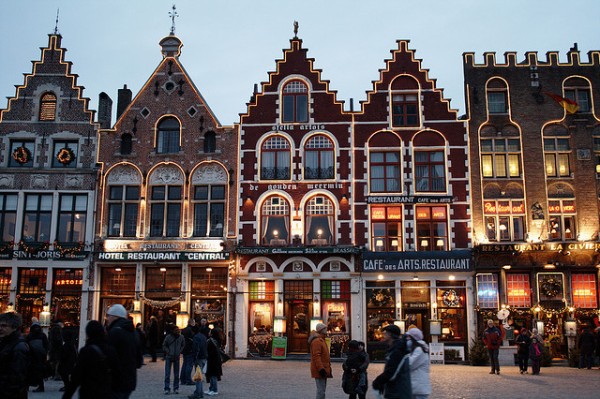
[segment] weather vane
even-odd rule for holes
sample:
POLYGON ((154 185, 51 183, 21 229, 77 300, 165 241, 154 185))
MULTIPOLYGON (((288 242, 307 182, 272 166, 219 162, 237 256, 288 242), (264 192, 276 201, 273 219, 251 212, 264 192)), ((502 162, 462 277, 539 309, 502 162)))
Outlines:
POLYGON ((174 3, 172 7, 172 12, 169 12, 169 15, 172 20, 172 24, 170 34, 173 35, 175 34, 175 18, 178 17, 178 13, 176 11, 176 7, 174 3))
POLYGON ((298 29, 299 25, 297 21, 294 21, 294 37, 297 38, 298 29))
POLYGON ((54 33, 56 35, 58 34, 58 30, 59 16, 59 9, 57 9, 57 13, 56 17, 54 33))

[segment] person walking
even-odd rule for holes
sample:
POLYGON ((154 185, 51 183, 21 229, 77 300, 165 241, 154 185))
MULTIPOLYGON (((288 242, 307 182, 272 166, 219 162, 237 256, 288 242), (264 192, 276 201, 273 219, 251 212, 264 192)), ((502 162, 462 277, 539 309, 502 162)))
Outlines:
POLYGON ((342 365, 343 372, 342 379, 342 386, 345 393, 349 394, 349 399, 365 399, 368 387, 367 374, 367 370, 369 363, 369 355, 364 351, 364 347, 361 347, 361 343, 355 340, 351 340, 348 344, 348 351, 346 359, 342 365))
POLYGON ((579 369, 586 368, 591 370, 593 363, 593 355, 595 348, 596 342, 596 338, 592 332, 591 332, 589 327, 584 327, 578 341, 577 346, 580 352, 579 369))
POLYGON ((407 350, 409 353, 409 360, 412 395, 412 399, 427 399, 431 393, 432 389, 430 379, 430 368, 429 347, 424 341, 423 333, 418 327, 413 327, 406 332, 407 338, 407 350))
POLYGON ((410 376, 410 368, 407 356, 407 352, 406 337, 401 337, 401 332, 398 326, 390 324, 382 328, 383 336, 383 340, 388 346, 388 352, 386 353, 384 370, 380 375, 376 377, 372 384, 373 388, 383 394, 383 397, 387 399, 412 399, 412 390, 410 376))
POLYGON ((68 383, 78 356, 77 351, 76 331, 68 330, 63 334, 64 338, 64 342, 58 364, 58 371, 64 386, 59 391, 64 391, 68 383))
POLYGON ((529 351, 529 356, 532 361, 532 375, 540 375, 540 366, 543 349, 542 344, 538 340, 537 335, 532 337, 530 346, 529 351))
MULTIPOLYGON (((207 355, 207 338, 202 332, 198 331, 194 336, 193 341, 193 347, 194 365, 202 370, 204 376, 206 370, 208 353, 207 355)), ((189 396, 189 399, 194 399, 203 398, 204 391, 203 390, 203 381, 202 380, 198 381, 194 381, 195 385, 195 390, 192 395, 189 396)))
POLYGON ((179 389, 180 357, 185 345, 185 338, 181 335, 178 326, 169 323, 166 327, 167 333, 162 346, 165 355, 164 392, 165 395, 170 394, 170 381, 171 369, 173 369, 174 378, 173 385, 173 393, 178 394, 179 389))
POLYGON ((55 321, 52 325, 50 329, 48 334, 49 346, 49 354, 48 352, 50 366, 52 371, 52 377, 56 380, 61 379, 58 369, 59 364, 64 343, 63 336, 63 323, 59 321, 55 321))
POLYGON ((180 381, 182 385, 195 385, 191 378, 191 375, 194 363, 194 358, 193 341, 196 331, 196 323, 193 317, 188 320, 188 325, 181 331, 181 335, 184 337, 185 343, 182 353, 183 359, 181 370, 180 381))
POLYGON ((531 341, 527 328, 522 328, 515 342, 517 346, 517 352, 518 362, 520 374, 527 374, 529 355, 529 348, 531 341))
POLYGON ((330 353, 325 340, 327 333, 327 326, 323 323, 318 323, 315 329, 311 334, 308 341, 310 349, 311 364, 310 365, 311 377, 315 379, 316 387, 316 399, 324 399, 326 394, 327 379, 332 377, 332 371, 330 359, 330 353))
POLYGON ((151 362, 157 362, 157 356, 156 351, 159 341, 159 327, 157 319, 155 315, 151 316, 149 321, 147 335, 146 333, 147 338, 147 342, 150 356, 151 356, 151 362))
POLYGON ((221 379, 222 374, 221 349, 221 344, 219 340, 219 333, 216 328, 209 331, 209 337, 207 341, 207 366, 205 376, 209 383, 209 390, 205 393, 210 396, 218 395, 218 383, 221 379))
POLYGON ((30 328, 30 331, 26 338, 26 341, 29 346, 31 353, 31 366, 32 381, 29 382, 38 387, 31 392, 45 392, 44 382, 44 378, 48 377, 47 372, 50 367, 48 363, 48 354, 49 344, 48 339, 44 332, 43 332, 39 322, 35 321, 30 328))
POLYGON ((28 395, 28 388, 27 373, 29 352, 29 348, 20 332, 22 325, 22 318, 20 314, 15 312, 0 313, 0 399, 27 399, 28 395))
POLYGON ((119 368, 118 361, 115 349, 108 343, 105 330, 101 323, 95 320, 90 320, 85 328, 86 336, 86 342, 84 347, 82 347, 78 355, 69 380, 67 381, 62 399, 71 399, 75 392, 79 389, 79 399, 105 399, 111 397, 111 375, 118 373, 119 368))
POLYGON ((502 335, 500 330, 495 326, 493 320, 489 319, 487 322, 488 327, 486 329, 483 334, 483 341, 486 346, 487 347, 491 365, 491 370, 489 374, 500 374, 500 367, 498 358, 499 352, 499 348, 501 344, 502 335))
POLYGON ((138 349, 138 343, 135 336, 133 323, 128 319, 127 310, 120 304, 115 304, 110 307, 107 312, 107 318, 108 326, 107 330, 108 336, 108 342, 114 347, 119 366, 119 372, 111 374, 111 383, 112 395, 111 399, 128 399, 136 387, 137 383, 138 349))

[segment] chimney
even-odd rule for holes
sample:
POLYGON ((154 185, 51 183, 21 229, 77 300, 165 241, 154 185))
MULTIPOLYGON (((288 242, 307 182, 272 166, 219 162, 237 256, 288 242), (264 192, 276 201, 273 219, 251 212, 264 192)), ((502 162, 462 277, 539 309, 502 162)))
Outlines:
POLYGON ((130 89, 128 89, 126 83, 123 88, 118 90, 117 110, 117 114, 116 116, 117 120, 119 119, 122 114, 129 105, 131 103, 132 97, 132 93, 130 89))
POLYGON ((105 129, 109 129, 111 126, 112 104, 112 99, 104 92, 99 93, 99 102, 98 121, 100 125, 100 128, 105 129))

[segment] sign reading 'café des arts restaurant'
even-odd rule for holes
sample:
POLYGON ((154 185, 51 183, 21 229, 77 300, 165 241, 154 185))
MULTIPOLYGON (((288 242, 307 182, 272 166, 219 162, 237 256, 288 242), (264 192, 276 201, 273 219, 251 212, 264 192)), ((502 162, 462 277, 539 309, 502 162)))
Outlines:
POLYGON ((448 252, 438 251, 394 252, 368 252, 363 255, 362 271, 379 273, 384 272, 469 272, 473 271, 471 256, 471 251, 467 250, 457 250, 448 252))

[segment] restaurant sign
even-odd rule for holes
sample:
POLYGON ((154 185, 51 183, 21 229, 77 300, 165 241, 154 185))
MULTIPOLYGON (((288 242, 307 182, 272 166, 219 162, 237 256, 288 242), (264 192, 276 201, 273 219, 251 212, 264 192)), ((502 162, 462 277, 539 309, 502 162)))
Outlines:
POLYGON ((360 247, 237 247, 236 253, 244 255, 259 255, 282 254, 288 255, 297 254, 301 255, 322 254, 357 254, 361 252, 360 247))
POLYGON ((467 250, 445 251, 424 251, 402 252, 367 252, 363 254, 362 267, 362 272, 438 272, 442 271, 465 272, 473 271, 473 267, 471 259, 471 251, 467 250))
POLYGON ((159 262, 182 261, 222 261, 229 260, 230 256, 230 252, 99 252, 97 255, 99 261, 155 261, 159 262))
POLYGON ((372 204, 427 204, 448 203, 452 203, 453 197, 449 196, 412 196, 394 195, 392 196, 371 196, 367 197, 367 203, 372 204))

